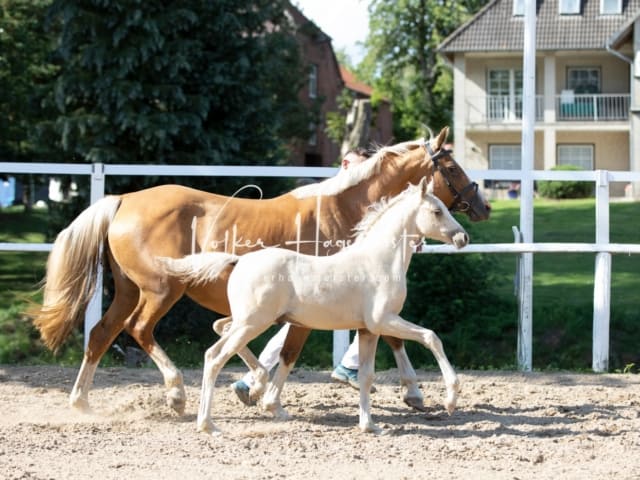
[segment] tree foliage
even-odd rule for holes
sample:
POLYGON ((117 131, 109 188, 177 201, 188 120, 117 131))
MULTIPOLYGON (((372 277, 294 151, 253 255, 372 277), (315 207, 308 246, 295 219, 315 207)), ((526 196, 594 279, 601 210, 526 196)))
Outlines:
POLYGON ((285 140, 296 135, 306 113, 298 102, 297 93, 304 78, 296 42, 281 0, 218 0, 211 2, 188 0, 166 1, 122 0, 54 0, 49 15, 49 24, 57 39, 56 58, 61 70, 46 100, 57 109, 57 116, 40 124, 40 137, 45 144, 54 145, 65 153, 65 160, 110 163, 203 164, 275 163, 282 158, 285 140))
POLYGON ((366 42, 367 54, 358 69, 360 77, 375 85, 379 95, 389 99, 392 103, 394 116, 394 133, 397 140, 405 140, 424 135, 424 124, 435 130, 452 122, 452 79, 450 70, 437 52, 438 45, 487 1, 473 0, 465 2, 450 0, 371 0, 369 8, 370 20, 368 37, 366 42))
POLYGON ((56 72, 56 68, 47 61, 51 47, 51 39, 44 33, 43 22, 50 0, 0 0, 0 159, 4 161, 27 161, 35 150, 30 138, 31 125, 42 116, 41 107, 37 100, 38 89, 48 82, 56 72))

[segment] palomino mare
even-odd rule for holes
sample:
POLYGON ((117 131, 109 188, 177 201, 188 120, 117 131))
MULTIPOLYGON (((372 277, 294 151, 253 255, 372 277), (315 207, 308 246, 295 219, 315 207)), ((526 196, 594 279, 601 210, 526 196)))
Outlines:
MULTIPOLYGON (((70 396, 70 405, 89 411, 88 393, 99 361, 120 332, 126 330, 152 359, 162 373, 167 391, 167 404, 179 413, 183 413, 186 399, 182 375, 154 338, 153 332, 157 323, 184 293, 205 307, 225 315, 230 313, 226 292, 229 267, 215 282, 189 287, 158 269, 154 259, 159 256, 178 258, 199 251, 227 251, 238 254, 273 245, 320 255, 330 254, 339 250, 339 241, 346 239, 369 205, 383 198, 397 195, 410 183, 417 184, 422 177, 434 178, 434 192, 451 210, 464 212, 473 220, 487 220, 490 208, 476 187, 443 146, 449 130, 445 128, 428 143, 420 140, 382 148, 370 159, 318 184, 309 185, 272 199, 252 200, 222 196, 174 185, 166 185, 118 196, 108 196, 89 207, 58 235, 48 259, 42 307, 34 313, 34 322, 47 346, 56 351, 83 318, 83 314, 93 292, 103 252, 108 259, 113 276, 115 291, 114 299, 102 318, 92 330, 79 372, 70 396)), ((405 401, 422 404, 422 397, 401 340, 386 338, 398 359, 402 382, 407 386, 405 401)), ((308 334, 308 329, 293 327, 282 354, 285 364, 296 358, 308 334)))
MULTIPOLYGON (((366 432, 378 431, 370 415, 370 388, 373 382, 374 360, 378 336, 382 334, 420 342, 434 354, 442 372, 447 391, 445 407, 451 414, 456 405, 459 388, 458 379, 444 352, 441 341, 434 332, 404 320, 399 315, 407 294, 406 275, 414 245, 426 237, 463 247, 468 243, 468 235, 438 198, 430 193, 424 178, 418 186, 410 185, 406 191, 389 201, 380 201, 357 227, 358 235, 354 243, 334 255, 321 257, 275 248, 251 252, 242 257, 220 252, 209 252, 194 254, 182 259, 159 258, 167 272, 189 284, 210 283, 230 264, 236 264, 229 278, 227 290, 232 319, 229 329, 205 354, 201 399, 197 420, 198 430, 211 433, 218 432, 211 419, 214 384, 220 371, 227 361, 250 341, 284 315, 292 322, 313 329, 359 329, 360 429, 366 432)), ((273 383, 279 383, 276 388, 268 388, 265 397, 279 393, 285 378, 276 374, 273 383)), ((264 369, 257 369, 257 382, 263 385, 269 376, 264 369)), ((282 409, 276 416, 289 417, 282 409)))

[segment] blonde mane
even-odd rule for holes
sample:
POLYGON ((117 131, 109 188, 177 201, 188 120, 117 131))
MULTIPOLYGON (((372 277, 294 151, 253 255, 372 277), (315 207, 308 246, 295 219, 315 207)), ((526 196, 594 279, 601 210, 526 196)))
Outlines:
POLYGON ((356 242, 366 236, 378 222, 389 210, 405 200, 421 188, 410 183, 405 190, 396 196, 390 199, 384 198, 370 206, 368 211, 360 222, 354 227, 353 231, 356 238, 356 242))
POLYGON ((299 199, 311 197, 336 195, 354 186, 376 174, 380 171, 382 160, 389 154, 402 155, 425 144, 425 139, 419 139, 401 143, 391 146, 380 147, 375 154, 365 161, 359 164, 350 166, 347 170, 340 169, 338 174, 321 182, 302 186, 290 192, 295 197, 299 199))

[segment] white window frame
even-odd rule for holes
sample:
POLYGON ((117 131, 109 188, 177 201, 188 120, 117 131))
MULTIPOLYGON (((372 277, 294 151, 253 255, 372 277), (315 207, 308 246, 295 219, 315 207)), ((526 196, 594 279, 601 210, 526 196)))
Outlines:
POLYGON ((579 15, 581 7, 581 0, 559 0, 558 4, 559 8, 559 15, 579 15))
POLYGON ((600 0, 600 15, 618 15, 622 13, 622 0, 600 0))
POLYGON ((596 92, 589 92, 592 94, 596 94, 601 92, 601 86, 602 78, 601 71, 599 67, 587 66, 568 66, 567 69, 567 75, 566 80, 567 84, 567 88, 574 91, 574 93, 585 93, 577 91, 577 86, 570 83, 572 74, 572 72, 581 71, 589 71, 596 74, 597 83, 596 92))
POLYGON ((318 138, 317 133, 317 125, 314 121, 309 124, 310 135, 308 139, 308 145, 313 146, 317 146, 317 142, 318 138))
POLYGON ((583 170, 590 171, 594 170, 594 144, 557 144, 557 165, 573 165, 582 168, 583 170))
POLYGON ((317 98, 318 92, 318 67, 314 64, 309 65, 308 90, 308 96, 313 99, 317 98))
POLYGON ((487 95, 488 99, 487 110, 487 117, 492 121, 514 121, 522 117, 522 95, 523 81, 521 69, 496 68, 492 68, 487 71, 487 95), (492 72, 500 72, 507 73, 508 77, 508 91, 496 93, 492 93, 491 88, 491 84, 492 72))
POLYGON ((493 144, 489 146, 489 169, 520 170, 522 161, 521 154, 521 144, 493 144), (504 158, 495 158, 501 156, 503 154, 504 158))

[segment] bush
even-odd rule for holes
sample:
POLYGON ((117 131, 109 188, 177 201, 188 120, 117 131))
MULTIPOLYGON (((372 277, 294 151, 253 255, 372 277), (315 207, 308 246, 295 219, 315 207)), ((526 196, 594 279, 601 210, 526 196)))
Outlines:
MULTIPOLYGON (((593 196, 593 183, 588 181, 562 181, 544 180, 538 182, 538 192, 542 197, 554 199, 564 199, 587 198, 593 196)), ((553 168, 552 170, 575 171, 583 170, 581 168, 571 165, 560 165, 553 168)))

